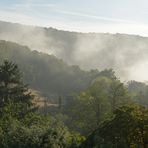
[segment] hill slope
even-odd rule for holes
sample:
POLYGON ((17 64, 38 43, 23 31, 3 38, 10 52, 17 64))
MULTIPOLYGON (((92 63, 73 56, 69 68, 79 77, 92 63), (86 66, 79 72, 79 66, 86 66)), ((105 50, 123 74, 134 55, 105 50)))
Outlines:
POLYGON ((87 72, 82 70, 77 66, 69 66, 61 60, 57 59, 55 56, 42 53, 35 51, 31 51, 28 47, 19 45, 15 43, 10 42, 1 40, 0 43, 0 62, 1 62, 5 59, 7 59, 14 62, 18 64, 22 72, 24 77, 25 83, 27 83, 34 89, 40 91, 43 95, 48 96, 52 94, 61 95, 68 95, 71 93, 80 91, 86 88, 95 76, 97 72, 87 72))
POLYGON ((89 69, 96 68, 100 69, 109 68, 114 68, 119 76, 125 79, 134 79, 141 80, 148 79, 147 75, 142 75, 148 72, 143 65, 143 61, 145 64, 145 66, 148 66, 148 58, 147 60, 148 52, 148 38, 138 36, 121 34, 117 34, 87 33, 78 33, 74 32, 62 31, 51 28, 47 28, 28 26, 10 23, 4 22, 0 22, 0 39, 16 42, 20 44, 29 46, 32 50, 36 50, 52 54, 62 59, 70 64, 80 65, 79 66, 84 69, 89 69))

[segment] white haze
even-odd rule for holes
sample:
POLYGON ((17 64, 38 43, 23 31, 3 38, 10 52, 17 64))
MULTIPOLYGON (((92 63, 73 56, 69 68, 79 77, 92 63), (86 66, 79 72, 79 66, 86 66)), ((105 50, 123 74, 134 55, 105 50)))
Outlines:
POLYGON ((96 69, 102 70, 106 68, 113 68, 116 72, 119 77, 123 80, 132 80, 134 79, 140 81, 148 81, 148 68, 147 70, 148 64, 148 38, 143 38, 136 36, 121 35, 117 34, 116 35, 106 34, 80 34, 80 33, 72 35, 72 42, 69 42, 65 36, 63 31, 63 36, 59 37, 55 36, 47 36, 47 29, 31 27, 27 27, 22 25, 14 25, 9 24, 8 26, 1 25, 6 28, 0 31, 0 39, 16 42, 20 44, 29 46, 32 50, 36 50, 50 54, 53 54, 59 58, 61 58, 70 64, 74 64, 78 65, 83 69, 96 69))
POLYGON ((148 38, 146 42, 140 41, 137 40, 139 39, 135 37, 134 36, 135 42, 133 42, 130 38, 130 36, 124 35, 126 36, 117 34, 116 37, 108 34, 103 37, 100 35, 93 36, 93 38, 90 43, 90 37, 83 38, 79 38, 76 47, 77 50, 74 53, 75 58, 76 62, 80 64, 82 68, 98 68, 98 67, 102 69, 105 68, 114 68, 118 76, 122 78, 124 80, 132 80, 134 79, 140 81, 147 81, 148 79, 148 68, 147 70, 148 64, 148 38), (120 38, 121 37, 125 37, 127 41, 125 45, 123 40, 123 42, 118 42, 118 38, 120 38), (126 44, 128 43, 129 45, 126 44))

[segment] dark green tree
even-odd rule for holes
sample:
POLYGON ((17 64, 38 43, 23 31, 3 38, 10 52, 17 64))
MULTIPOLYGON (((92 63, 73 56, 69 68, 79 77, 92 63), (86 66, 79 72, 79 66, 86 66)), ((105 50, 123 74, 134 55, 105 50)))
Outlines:
POLYGON ((89 88, 81 93, 73 99, 73 103, 66 108, 66 114, 70 117, 71 121, 72 124, 70 126, 81 133, 86 135, 88 134, 98 127, 101 122, 107 118, 112 114, 113 110, 124 104, 128 104, 126 103, 129 102, 129 95, 127 90, 123 83, 122 83, 117 79, 111 79, 107 77, 103 76, 100 76, 94 80, 89 88))
POLYGON ((137 147, 147 148, 148 144, 148 109, 142 106, 134 105, 127 105, 119 108, 114 111, 114 117, 110 120, 104 122, 100 127, 98 132, 105 142, 111 142, 114 146, 115 147, 120 147, 120 145, 124 146, 124 148, 128 148, 137 147))
POLYGON ((0 65, 0 109, 2 114, 4 108, 6 108, 6 106, 9 106, 9 109, 11 109, 15 110, 15 112, 22 116, 26 114, 27 112, 31 110, 33 105, 32 101, 33 97, 29 91, 27 85, 24 85, 22 80, 22 76, 20 71, 17 65, 13 63, 6 60, 0 65), (10 107, 14 105, 16 107, 10 107))
POLYGON ((147 148, 148 144, 148 109, 142 106, 136 105, 126 105, 121 107, 120 107, 115 110, 113 116, 109 119, 108 119, 101 123, 99 127, 90 134, 86 140, 82 143, 81 147, 84 148, 90 148, 88 147, 95 148, 147 148))
POLYGON ((130 96, 128 92, 128 90, 124 85, 124 84, 119 81, 121 80, 115 79, 117 80, 112 80, 112 81, 109 88, 109 99, 111 107, 111 110, 114 111, 117 107, 121 106, 130 102, 130 96))

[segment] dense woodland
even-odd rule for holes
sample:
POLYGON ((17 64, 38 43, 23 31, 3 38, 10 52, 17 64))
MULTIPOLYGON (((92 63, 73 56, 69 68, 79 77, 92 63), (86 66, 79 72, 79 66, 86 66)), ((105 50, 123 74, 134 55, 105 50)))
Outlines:
POLYGON ((116 77, 114 70, 110 69, 106 69, 102 71, 96 70, 85 71, 80 69, 78 66, 71 66, 51 55, 44 54, 36 51, 31 51, 28 47, 19 45, 15 43, 4 41, 0 41, 0 147, 3 148, 148 148, 148 85, 142 82, 130 81, 125 83, 121 82, 119 78, 116 77), (30 90, 31 89, 41 91, 41 95, 46 96, 49 100, 57 103, 56 96, 60 96, 58 106, 53 107, 49 107, 45 115, 44 112, 39 112, 39 107, 35 104, 34 99, 35 97, 30 90), (63 99, 65 103, 63 105, 63 99))
POLYGON ((30 85, 33 89, 41 91, 43 94, 48 96, 52 94, 53 95, 57 94, 64 95, 69 95, 74 92, 78 92, 88 87, 89 83, 94 79, 99 72, 96 70, 89 71, 85 71, 81 70, 78 66, 68 66, 66 63, 59 59, 57 59, 54 55, 50 55, 42 53, 35 51, 31 51, 28 47, 19 45, 15 43, 3 41, 0 41, 0 62, 1 62, 5 59, 7 59, 14 62, 19 65, 20 68, 23 74, 23 78, 25 82, 26 83, 30 85))

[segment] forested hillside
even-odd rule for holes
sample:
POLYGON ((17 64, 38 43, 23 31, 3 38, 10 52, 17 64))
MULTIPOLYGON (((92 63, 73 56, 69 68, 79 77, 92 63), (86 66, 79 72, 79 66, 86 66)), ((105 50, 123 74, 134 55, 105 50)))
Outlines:
POLYGON ((146 101, 142 106, 140 99, 147 101, 147 97, 143 98, 143 95, 138 96, 138 91, 143 87, 147 89, 146 85, 134 81, 130 82, 130 91, 134 92, 134 96, 130 93, 125 85, 117 79, 112 70, 100 72, 97 78, 93 80, 87 89, 73 96, 73 98, 70 103, 65 106, 59 106, 56 110, 52 110, 44 115, 38 112, 38 109, 32 101, 35 99, 28 89, 26 85, 22 80, 21 72, 16 64, 5 59, 0 65, 0 137, 0 147, 3 148, 101 148, 139 148, 147 148, 148 144, 148 111, 146 101), (140 101, 135 103, 135 96, 140 101))
MULTIPOLYGON (((137 65, 146 63, 147 57, 147 45, 148 39, 144 37, 115 34, 117 35, 105 34, 88 34, 60 31, 50 28, 32 27, 15 24, 0 22, 0 38, 4 40, 0 40, 0 147, 5 148, 148 148, 148 87, 147 83, 135 81, 133 75, 132 70, 136 68, 136 75, 142 78, 148 75, 137 65), (126 82, 121 80, 122 76, 127 77, 126 82), (91 70, 82 70, 81 66, 87 68, 91 70), (114 69, 105 69, 110 67, 114 69), (120 75, 115 75, 118 68, 117 73, 120 75), (79 64, 79 66, 71 64, 79 64), (141 76, 140 72, 144 73, 141 76), (36 98, 36 93, 39 94, 36 98), (131 77, 130 81, 127 80, 131 77), (37 97, 43 97, 38 99, 37 97)), ((146 69, 146 65, 142 68, 146 69)))
POLYGON ((37 51, 31 51, 28 47, 19 45, 15 43, 4 41, 0 41, 0 62, 1 62, 5 59, 7 59, 14 62, 18 64, 23 73, 24 79, 26 83, 31 85, 30 86, 34 89, 40 91, 44 95, 70 95, 71 93, 78 92, 87 88, 90 83, 96 76, 99 72, 96 70, 88 72, 82 70, 77 66, 68 66, 66 63, 52 55, 41 53, 37 51))
POLYGON ((140 74, 145 70, 142 65, 143 62, 147 63, 148 47, 148 38, 139 36, 122 34, 97 33, 80 33, 64 31, 57 30, 53 28, 47 28, 31 26, 27 26, 23 25, 10 23, 6 22, 0 22, 0 39, 20 43, 18 44, 29 46, 32 50, 36 50, 52 54, 61 59, 62 59, 69 64, 79 65, 83 69, 94 69, 98 68, 102 70, 102 69, 107 68, 113 68, 116 72, 118 76, 125 80, 130 79, 136 79, 140 81, 146 80, 146 76, 141 77, 140 74), (136 69, 140 69, 137 73, 136 69))
POLYGON ((148 16, 148 0, 54 0, 0 0, 0 148, 148 148, 148 16))

